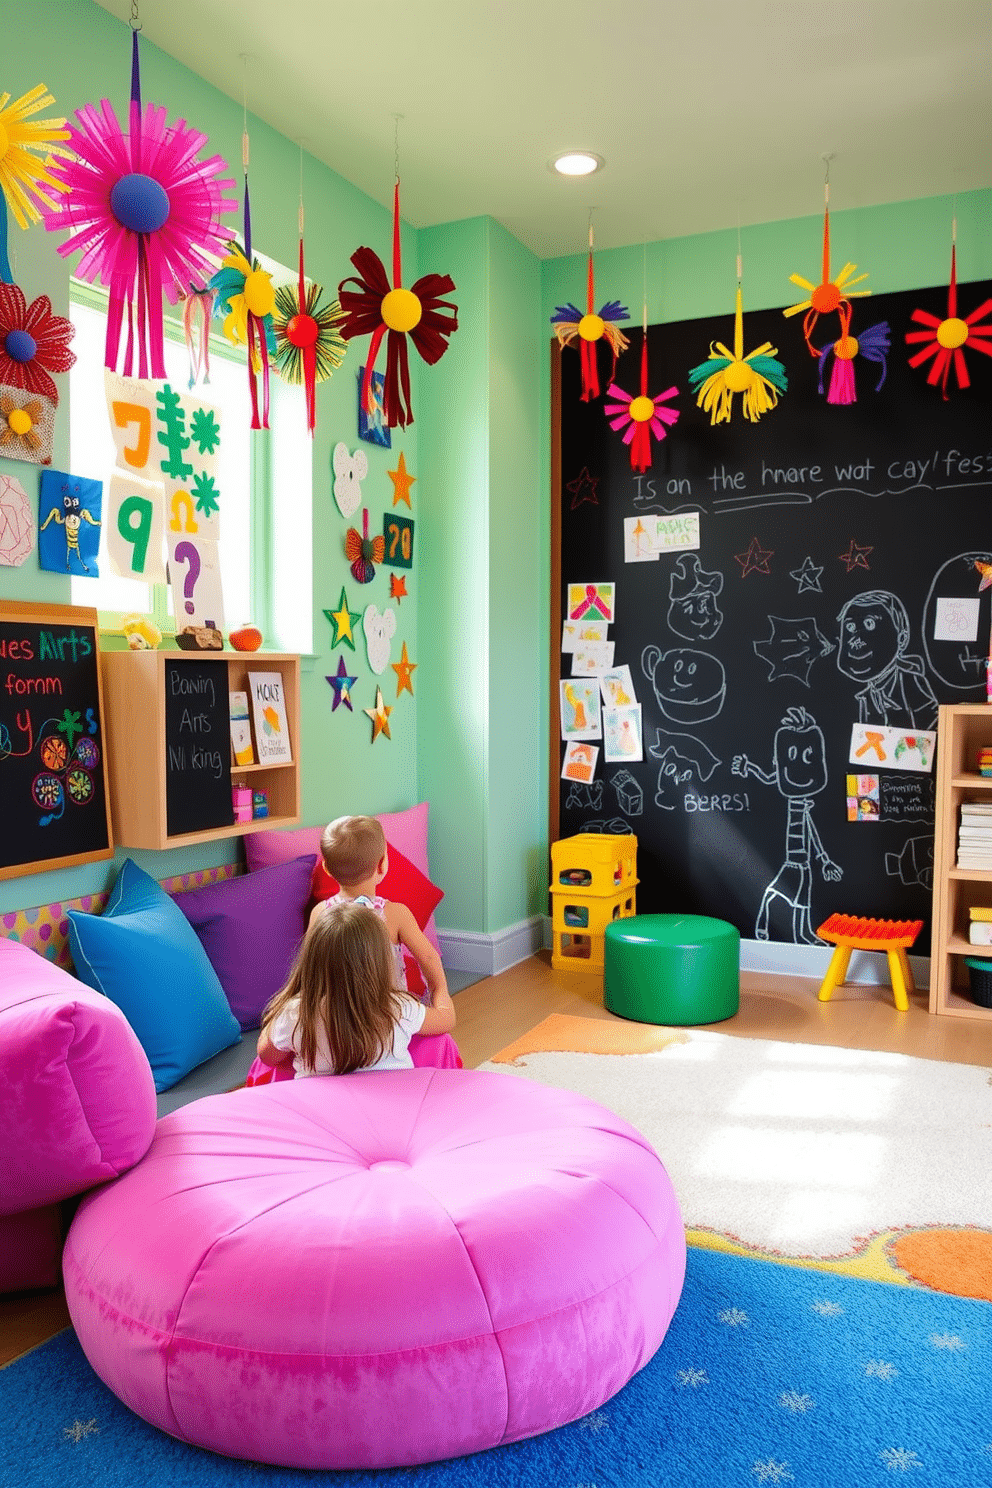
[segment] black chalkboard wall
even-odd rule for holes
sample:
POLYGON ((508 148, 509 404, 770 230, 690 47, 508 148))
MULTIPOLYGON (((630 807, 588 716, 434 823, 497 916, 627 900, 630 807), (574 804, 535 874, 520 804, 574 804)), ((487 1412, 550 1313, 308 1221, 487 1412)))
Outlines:
POLYGON ((166 803, 167 831, 170 836, 232 824, 230 713, 227 660, 214 661, 167 660, 164 667, 166 755, 166 803))
MULTIPOLYGON (((755 425, 743 418, 738 394, 731 423, 713 427, 689 390, 687 371, 706 359, 712 341, 733 346, 733 314, 648 328, 651 397, 677 384, 680 419, 663 442, 652 441, 652 466, 642 477, 632 473, 627 445, 610 429, 600 400, 581 402, 577 351, 560 354, 559 612, 564 618, 569 583, 615 583, 614 665, 628 664, 643 723, 643 761, 605 764, 602 749, 591 784, 559 780, 558 836, 584 831, 634 831, 638 838, 638 912, 697 911, 732 921, 746 938, 816 944, 815 929, 831 912, 926 921, 915 951, 928 951, 933 859, 934 774, 849 763, 853 725, 861 721, 917 730, 936 728, 936 704, 984 700, 992 590, 981 591, 976 561, 992 562, 992 359, 965 349, 971 388, 959 390, 952 371, 947 400, 909 362, 904 337, 915 307, 946 317, 945 287, 856 300, 853 332, 887 321, 892 335, 885 382, 876 393, 882 365, 856 358, 857 403, 831 406, 818 391, 818 364, 805 347, 800 320, 775 311, 744 314, 745 354, 769 340, 789 373, 789 391, 755 425), (648 562, 624 562, 624 518, 640 515, 699 512, 699 548, 648 562), (980 599, 977 639, 935 640, 937 601, 954 598, 980 599), (848 820, 847 777, 859 771, 878 775, 878 800, 861 820, 848 820), (869 680, 880 668, 863 660, 875 645, 895 663, 879 685, 869 680)), ((634 328, 616 380, 629 394, 638 394, 641 331, 634 328)), ((992 283, 959 285, 959 312, 968 315, 992 294, 992 283)), ((821 319, 813 338, 820 346, 840 335, 835 316, 821 319)), ((562 655, 560 677, 571 676, 571 656, 562 655)), ((551 717, 558 722, 557 683, 551 717)))
POLYGON ((112 857, 113 850, 106 783, 106 766, 97 647, 97 613, 95 609, 7 602, 0 606, 0 878, 112 857))

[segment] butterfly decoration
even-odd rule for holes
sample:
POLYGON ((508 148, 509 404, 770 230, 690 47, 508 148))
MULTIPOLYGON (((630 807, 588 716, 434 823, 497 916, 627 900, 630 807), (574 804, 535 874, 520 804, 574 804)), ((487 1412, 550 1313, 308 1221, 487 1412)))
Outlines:
POLYGON ((697 405, 711 416, 711 425, 731 421, 734 394, 742 393, 742 411, 748 420, 755 422, 766 412, 776 407, 779 394, 787 391, 788 381, 785 366, 777 359, 777 348, 767 341, 745 356, 743 350, 742 292, 738 269, 733 353, 721 342, 712 343, 707 360, 690 370, 688 377, 691 389, 698 392, 697 405))
POLYGON ((809 292, 808 298, 782 311, 787 318, 804 311, 803 332, 807 347, 812 356, 819 357, 823 348, 815 347, 811 339, 820 316, 845 309, 850 312, 850 298, 871 295, 870 289, 854 290, 853 286, 868 278, 867 272, 852 278, 858 266, 848 261, 834 279, 831 279, 830 266, 829 191, 828 185, 825 189, 825 198, 821 281, 817 286, 799 274, 790 275, 790 281, 809 292))
POLYGON ((958 317, 955 227, 952 237, 951 272, 947 301, 947 315, 943 320, 928 311, 916 308, 909 318, 927 329, 907 332, 905 338, 907 344, 924 344, 908 361, 914 369, 933 357, 927 380, 928 384, 941 387, 942 398, 947 401, 949 376, 953 367, 958 388, 962 390, 971 386, 964 354, 965 348, 992 356, 992 323, 981 324, 992 314, 992 298, 986 300, 965 318, 958 317))
POLYGON ((594 314, 593 230, 590 223, 587 275, 587 306, 585 315, 572 303, 557 307, 550 321, 560 346, 564 348, 577 340, 580 354, 581 386, 581 400, 587 401, 600 395, 597 359, 597 343, 604 339, 612 352, 610 383, 615 377, 618 356, 629 346, 628 338, 619 330, 617 322, 629 319, 629 310, 616 300, 607 302, 594 314))
POLYGON ((363 508, 362 519, 362 534, 354 526, 347 529, 345 540, 345 552, 351 566, 351 571, 356 581, 363 584, 371 582, 375 574, 375 563, 380 565, 384 562, 385 544, 384 536, 380 534, 370 539, 368 533, 368 508, 363 508))
POLYGON ((399 178, 394 185, 393 222, 393 283, 391 287, 382 261, 372 249, 362 246, 350 258, 358 273, 340 282, 337 294, 345 316, 339 335, 347 342, 359 335, 371 335, 361 388, 361 407, 371 419, 374 413, 372 373, 383 338, 387 339, 387 359, 383 387, 383 422, 387 427, 406 426, 414 421, 410 399, 410 382, 407 336, 427 365, 434 365, 447 350, 448 339, 458 327, 457 306, 442 297, 456 288, 450 276, 431 273, 421 276, 409 290, 402 287, 400 235, 399 178))
POLYGON ((854 360, 859 355, 882 366, 882 372, 874 391, 879 392, 887 376, 887 357, 891 343, 889 322, 879 322, 863 331, 856 337, 850 334, 851 312, 849 307, 840 313, 842 335, 834 342, 823 348, 819 355, 819 374, 818 393, 824 395, 824 377, 829 358, 834 357, 825 401, 834 405, 849 405, 857 402, 854 368, 854 360))

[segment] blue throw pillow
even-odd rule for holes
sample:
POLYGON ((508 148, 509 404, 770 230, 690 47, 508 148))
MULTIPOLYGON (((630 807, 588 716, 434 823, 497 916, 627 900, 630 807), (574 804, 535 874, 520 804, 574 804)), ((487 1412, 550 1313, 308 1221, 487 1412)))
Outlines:
POLYGON ((227 1003, 222 986, 192 926, 164 889, 130 859, 125 860, 102 916, 69 909, 69 942, 77 975, 84 983, 107 996, 124 1012, 152 1067, 157 1092, 166 1090, 203 1061, 239 1041, 241 1030, 227 1003))

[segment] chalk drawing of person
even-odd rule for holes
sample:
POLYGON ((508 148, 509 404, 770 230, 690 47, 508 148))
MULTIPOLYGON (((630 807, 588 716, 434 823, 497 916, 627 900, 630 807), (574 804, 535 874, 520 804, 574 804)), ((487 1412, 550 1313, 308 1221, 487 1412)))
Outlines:
POLYGON ((764 783, 777 786, 788 805, 785 860, 774 879, 765 888, 756 922, 755 933, 757 940, 769 940, 772 923, 795 943, 816 945, 821 943, 815 934, 811 914, 814 856, 818 859, 824 880, 834 882, 842 878, 842 869, 827 855, 812 819, 813 797, 824 789, 827 783, 825 737, 814 719, 804 708, 791 706, 776 733, 773 746, 774 766, 771 772, 765 772, 743 755, 733 757, 732 772, 745 778, 750 774, 764 783))
POLYGON ((839 637, 837 664, 840 671, 862 686, 857 695, 860 722, 876 722, 895 727, 930 730, 937 726, 938 702, 926 677, 922 658, 909 653, 910 627, 907 612, 901 600, 889 591, 876 590, 854 595, 843 607, 838 617, 839 637))
POLYGON ((716 635, 723 623, 723 614, 715 600, 723 589, 724 577, 719 571, 704 571, 696 555, 682 555, 677 559, 669 580, 669 596, 668 625, 674 633, 688 640, 710 640, 716 635))

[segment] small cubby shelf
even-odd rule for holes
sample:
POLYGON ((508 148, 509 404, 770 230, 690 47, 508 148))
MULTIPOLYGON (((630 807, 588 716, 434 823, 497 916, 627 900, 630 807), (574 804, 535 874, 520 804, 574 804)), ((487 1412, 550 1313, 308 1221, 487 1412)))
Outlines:
MULTIPOLYGON (((300 811, 300 657, 289 653, 174 651, 101 652, 100 659, 108 754, 111 813, 115 843, 120 847, 158 849, 180 847, 238 836, 247 831, 265 831, 298 824, 300 811), (231 767, 231 782, 268 791, 269 816, 251 821, 170 835, 167 829, 165 664, 188 662, 225 668, 228 691, 249 691, 248 671, 277 671, 281 673, 293 761, 231 767)), ((223 744, 230 749, 229 735, 223 744)))
POLYGON ((986 704, 942 705, 939 711, 935 826, 930 995, 930 1014, 957 1016, 992 1022, 992 1010, 977 1005, 969 996, 966 957, 992 959, 992 946, 975 946, 968 941, 969 909, 973 906, 992 907, 992 871, 956 866, 961 804, 972 801, 992 802, 992 779, 979 775, 974 767, 979 748, 992 743, 992 707, 986 704))

